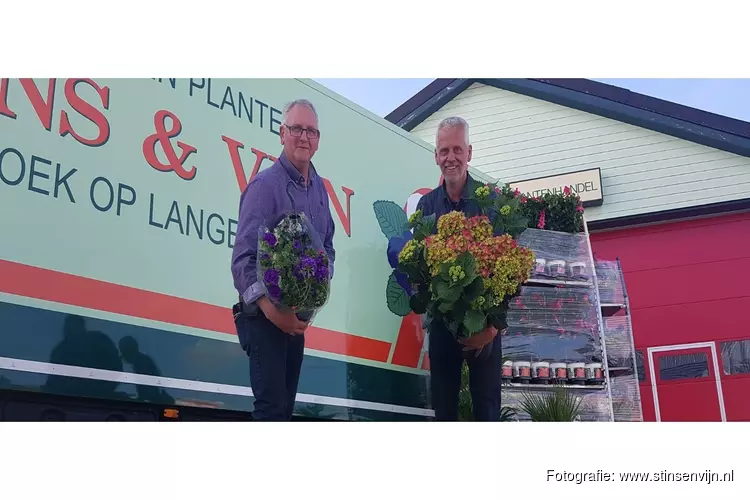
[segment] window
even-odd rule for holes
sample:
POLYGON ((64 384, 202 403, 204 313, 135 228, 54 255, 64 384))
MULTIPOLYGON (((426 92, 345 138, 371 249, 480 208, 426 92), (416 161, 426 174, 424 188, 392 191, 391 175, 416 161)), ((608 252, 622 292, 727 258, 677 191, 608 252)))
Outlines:
POLYGON ((660 377, 663 381, 693 378, 703 378, 709 376, 709 367, 707 354, 703 352, 686 354, 665 355, 661 356, 658 361, 659 371, 660 377))
POLYGON ((721 352, 723 369, 724 375, 750 374, 750 340, 744 340, 740 341, 732 341, 721 343, 721 352))

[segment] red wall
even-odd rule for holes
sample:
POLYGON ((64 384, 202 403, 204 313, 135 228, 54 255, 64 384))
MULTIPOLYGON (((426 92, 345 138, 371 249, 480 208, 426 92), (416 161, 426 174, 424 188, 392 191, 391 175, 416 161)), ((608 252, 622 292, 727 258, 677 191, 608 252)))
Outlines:
MULTIPOLYGON (((591 240, 596 259, 621 260, 631 307, 635 347, 645 352, 646 347, 715 341, 722 373, 720 341, 750 339, 750 323, 745 319, 750 309, 750 214, 744 213, 607 232, 592 233, 591 240)), ((750 374, 727 377, 721 373, 727 420, 750 420, 750 404, 740 393, 750 393, 750 374)), ((647 379, 641 390, 645 419, 654 420, 653 398, 651 394, 648 361, 646 356, 647 379)))

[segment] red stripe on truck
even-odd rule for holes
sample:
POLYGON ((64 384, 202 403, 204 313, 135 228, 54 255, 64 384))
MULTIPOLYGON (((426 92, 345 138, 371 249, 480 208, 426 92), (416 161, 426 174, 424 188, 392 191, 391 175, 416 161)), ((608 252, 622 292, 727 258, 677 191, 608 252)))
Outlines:
MULTIPOLYGON (((231 335, 236 335, 231 309, 201 302, 61 272, 0 259, 0 291, 11 294, 150 320, 223 333, 231 335)), ((312 326, 306 331, 306 348, 374 361, 387 362, 391 344, 386 342, 312 326)))

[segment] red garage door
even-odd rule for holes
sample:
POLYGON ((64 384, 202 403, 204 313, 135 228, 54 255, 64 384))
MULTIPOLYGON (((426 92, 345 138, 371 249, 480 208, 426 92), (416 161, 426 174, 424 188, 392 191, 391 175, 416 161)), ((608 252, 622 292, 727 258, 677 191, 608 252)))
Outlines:
MULTIPOLYGON (((610 260, 620 257, 631 305, 635 344, 637 349, 714 342, 718 360, 718 371, 710 366, 706 383, 683 384, 678 397, 668 397, 660 403, 661 414, 668 414, 670 420, 705 420, 709 415, 697 415, 695 405, 716 408, 717 395, 709 390, 716 376, 720 377, 727 421, 750 420, 750 404, 744 394, 750 393, 750 360, 740 359, 744 351, 737 347, 744 340, 750 339, 750 324, 744 319, 750 305, 750 213, 738 214, 662 224, 644 227, 591 234, 595 258, 610 260), (694 398, 683 397, 689 392, 694 398)), ((655 408, 644 408, 644 419, 653 420, 655 408)), ((718 420, 720 412, 712 412, 710 418, 718 420)), ((653 402, 645 398, 643 403, 653 406, 653 402)))

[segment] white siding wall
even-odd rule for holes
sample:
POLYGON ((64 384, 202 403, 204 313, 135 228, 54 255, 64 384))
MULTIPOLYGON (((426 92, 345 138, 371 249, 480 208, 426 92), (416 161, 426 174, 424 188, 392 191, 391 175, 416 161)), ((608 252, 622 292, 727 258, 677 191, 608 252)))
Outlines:
POLYGON ((414 129, 413 134, 434 146, 436 127, 440 120, 451 115, 458 115, 469 121, 474 152, 472 167, 503 182, 517 181, 597 167, 601 168, 604 202, 601 207, 587 208, 586 215, 589 220, 600 220, 743 198, 750 196, 750 159, 614 120, 481 84, 474 84, 414 129))

